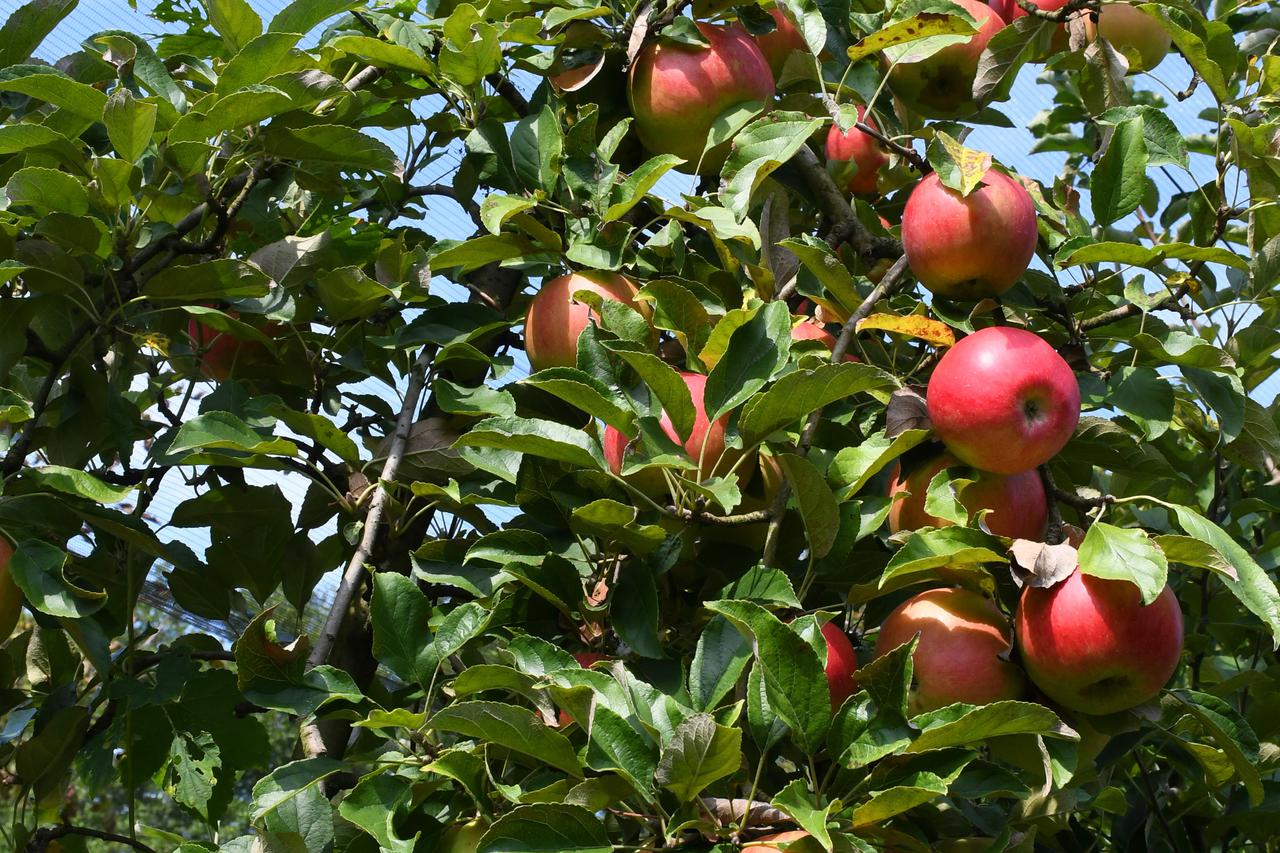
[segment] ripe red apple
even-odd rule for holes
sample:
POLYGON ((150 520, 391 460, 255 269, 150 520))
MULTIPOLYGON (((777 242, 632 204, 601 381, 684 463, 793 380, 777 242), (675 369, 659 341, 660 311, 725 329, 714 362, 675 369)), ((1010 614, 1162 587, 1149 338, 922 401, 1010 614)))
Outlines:
POLYGON ((916 714, 959 702, 978 704, 1017 698, 1023 694, 1024 678, 1018 668, 1006 659, 1012 645, 1010 624, 993 601, 971 591, 959 588, 939 588, 923 592, 906 601, 892 612, 881 627, 875 653, 879 657, 908 641, 919 631, 920 638, 913 657, 914 684, 909 701, 910 713, 916 714))
POLYGON ((834 622, 828 622, 822 625, 821 632, 826 642, 827 657, 825 667, 825 672, 829 686, 832 708, 837 709, 857 690, 855 676, 857 665, 857 657, 849 638, 834 622))
MULTIPOLYGON (((987 508, 993 511, 984 517, 988 528, 995 534, 1006 537, 1039 540, 1043 536, 1047 519, 1047 501, 1042 481, 1037 471, 1032 470, 1010 475, 993 474, 971 469, 960 476, 975 480, 960 491, 960 502, 971 514, 987 508)), ((900 465, 895 467, 889 488, 889 497, 908 490, 909 496, 894 503, 890 509, 889 522, 891 532, 932 527, 948 526, 952 523, 926 513, 925 506, 930 481, 943 469, 962 464, 954 455, 944 452, 915 467, 907 477, 902 477, 900 465)))
MULTIPOLYGON (((216 381, 223 381, 229 378, 238 366, 244 368, 269 357, 266 347, 259 341, 239 339, 228 333, 219 331, 202 323, 194 316, 188 320, 188 331, 193 347, 198 352, 201 372, 207 377, 216 381)), ((279 323, 267 322, 259 330, 268 337, 278 337, 284 333, 285 327, 279 323)), ((234 319, 239 319, 239 313, 228 310, 227 315, 234 319)))
POLYGON ((982 471, 1012 475, 1035 468, 1055 455, 1069 440, 1079 420, 1080 392, 1074 373, 1058 353, 1040 337, 1026 330, 1000 326, 984 328, 960 340, 942 356, 929 381, 926 395, 928 412, 935 433, 958 459, 982 471))
POLYGON ((1183 639, 1183 621, 1180 605, 1167 585, 1153 603, 1144 607, 1138 587, 1130 582, 1088 576, 1077 570, 1065 580, 1050 588, 1024 588, 1017 617, 1017 634, 1023 662, 1033 682, 1052 699, 1067 708, 1096 716, 1125 710, 1155 697, 1173 674, 1179 661, 1183 639))
MULTIPOLYGON (((1015 0, 990 0, 989 4, 1004 20, 1008 24, 1012 24, 1016 19, 1027 16, 1028 12, 1015 0)), ((1050 49, 1052 53, 1060 52, 1068 48, 1068 38, 1065 23, 1055 26, 1050 49)), ((1069 0, 1031 0, 1032 5, 1045 12, 1054 12, 1064 7, 1069 0)))
POLYGON ((478 850, 480 841, 489 826, 478 818, 467 823, 451 827, 444 834, 441 853, 474 853, 478 850))
MULTIPOLYGON (((740 853, 777 853, 786 844, 810 838, 809 833, 797 830, 761 836, 743 848, 740 853)), ((788 849, 788 853, 810 853, 810 849, 815 852, 823 849, 815 843, 811 845, 798 845, 794 844, 788 849)))
POLYGON ((935 172, 927 176, 913 189, 904 209, 902 221, 902 244, 913 275, 933 294, 951 299, 974 300, 1001 295, 1020 280, 1034 254, 1037 240, 1036 212, 1030 193, 1013 179, 993 169, 986 172, 980 186, 964 197, 944 185, 935 172))
POLYGON ((14 580, 10 571, 10 562, 13 555, 13 547, 6 538, 0 535, 0 644, 12 635, 20 617, 23 598, 22 593, 14 580))
POLYGON ((630 280, 618 274, 592 271, 567 274, 544 282, 529 306, 525 322, 525 346, 530 365, 534 371, 556 366, 571 367, 576 365, 578 339, 592 317, 598 318, 593 309, 585 302, 576 301, 573 297, 578 291, 589 291, 607 299, 623 302, 647 317, 651 314, 648 305, 634 300, 637 290, 630 280))
POLYGON ((1129 73, 1153 70, 1165 58, 1171 47, 1171 36, 1158 21, 1129 3, 1108 3, 1100 7, 1096 24, 1089 15, 1085 17, 1086 36, 1091 42, 1100 35, 1129 60, 1129 73))
MULTIPOLYGON (((869 194, 877 192, 878 171, 888 163, 888 156, 875 138, 853 126, 843 133, 833 122, 826 140, 826 154, 828 165, 833 171, 835 180, 849 192, 857 194, 869 194)), ((857 119, 873 128, 877 126, 866 114, 865 106, 857 105, 857 119)))
POLYGON ((965 42, 951 45, 918 62, 894 64, 889 73, 889 83, 895 95, 912 111, 929 118, 956 118, 970 115, 978 108, 971 95, 979 59, 990 40, 1006 23, 995 10, 978 0, 953 0, 970 14, 979 25, 978 31, 965 42))
MULTIPOLYGON (((791 335, 793 341, 814 340, 821 341, 829 350, 833 350, 838 340, 818 322, 813 319, 805 318, 793 325, 791 335)), ((847 353, 842 359, 846 362, 858 362, 857 357, 847 353)))
MULTIPOLYGON (((712 423, 708 419, 704 403, 704 393, 707 377, 701 374, 680 372, 689 390, 695 408, 695 420, 688 439, 682 443, 689 460, 699 464, 698 475, 700 480, 725 475, 740 457, 740 451, 725 448, 725 432, 728 416, 723 416, 712 423)), ((603 447, 606 462, 614 473, 620 473, 629 440, 610 425, 605 431, 603 447)), ((668 415, 664 411, 660 419, 661 428, 672 441, 681 444, 680 438, 668 415)), ((740 480, 746 481, 747 475, 743 473, 740 480)), ((636 488, 644 488, 639 483, 636 488)))
POLYGON ((795 52, 809 53, 809 48, 804 38, 792 21, 781 8, 775 6, 768 11, 777 26, 773 31, 755 37, 755 41, 764 56, 775 79, 780 76, 789 57, 795 52))
MULTIPOLYGON (((596 662, 610 659, 607 655, 593 652, 577 652, 572 655, 579 665, 584 668, 589 668, 596 662)), ((561 709, 558 716, 558 727, 562 728, 574 721, 573 717, 565 710, 561 709)), ((483 834, 483 828, 480 833, 483 834)))
POLYGON ((638 135, 647 150, 655 154, 672 154, 686 159, 688 167, 702 174, 718 174, 728 152, 728 144, 717 146, 698 162, 714 121, 730 108, 748 101, 771 101, 776 86, 765 55, 740 25, 696 24, 710 45, 705 48, 690 47, 652 40, 642 48, 631 68, 629 95, 638 135))

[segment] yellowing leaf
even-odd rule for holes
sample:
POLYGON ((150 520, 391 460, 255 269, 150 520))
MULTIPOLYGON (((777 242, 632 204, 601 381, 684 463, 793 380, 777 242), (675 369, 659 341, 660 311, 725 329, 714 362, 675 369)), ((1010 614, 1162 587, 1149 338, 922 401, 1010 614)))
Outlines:
POLYGON ((866 329, 877 329, 920 339, 939 347, 955 345, 955 335, 951 328, 940 321, 919 315, 899 316, 881 313, 873 314, 858 322, 856 331, 860 332, 866 329))

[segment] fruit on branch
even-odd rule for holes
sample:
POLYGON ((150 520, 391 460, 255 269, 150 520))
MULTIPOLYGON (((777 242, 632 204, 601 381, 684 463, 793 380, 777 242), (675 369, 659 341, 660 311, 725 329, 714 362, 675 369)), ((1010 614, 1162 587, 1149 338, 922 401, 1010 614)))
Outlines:
MULTIPOLYGON (((843 132, 833 123, 828 133, 826 141, 826 156, 829 169, 838 185, 855 194, 871 194, 876 192, 879 172, 888 162, 888 156, 877 139, 853 126, 843 132)), ((870 127, 878 129, 872 119, 866 115, 865 106, 857 105, 857 119, 870 127)))
POLYGON ((884 621, 876 645, 875 656, 879 657, 908 641, 919 631, 920 639, 913 656, 914 675, 908 710, 915 714, 958 702, 981 704, 1019 697, 1024 691, 1024 678, 1019 669, 1007 660, 1012 644, 1010 624, 993 601, 969 590, 958 588, 939 588, 922 592, 900 605, 884 621))
MULTIPOLYGON (((695 420, 688 439, 682 442, 667 413, 663 412, 660 419, 660 425, 664 433, 674 442, 682 445, 688 458, 698 465, 697 476, 700 481, 715 476, 725 476, 741 457, 741 451, 725 448, 726 414, 712 423, 708 418, 704 403, 704 394, 707 377, 701 373, 681 372, 681 376, 689 390, 695 411, 695 420)), ((616 474, 621 472, 629 440, 612 426, 607 426, 603 441, 604 456, 611 470, 616 474)), ((645 488, 653 483, 632 483, 649 494, 655 494, 645 488)), ((740 475, 740 485, 748 479, 749 465, 740 475)), ((659 491, 665 491, 665 486, 659 486, 659 491)))
MULTIPOLYGON (((760 836, 742 849, 741 853, 777 853, 786 844, 812 838, 809 833, 797 830, 760 836)), ((801 845, 793 843, 788 849, 788 853, 810 853, 811 850, 816 852, 822 849, 815 841, 809 844, 801 845)))
POLYGON ((944 354, 929 379, 926 397, 929 416, 936 434, 956 458, 982 471, 1012 475, 1035 468, 1055 455, 1068 442, 1080 418, 1080 390, 1074 374, 1064 359, 1038 335, 1022 329, 1001 326, 984 328, 960 340, 944 354))
POLYGON ((821 632, 826 642, 826 656, 825 672, 828 683, 833 711, 839 708, 849 696, 853 695, 857 690, 855 678, 857 659, 854 649, 847 635, 833 621, 822 624, 821 632))
MULTIPOLYGON (((792 326, 791 335, 793 342, 812 340, 821 341, 827 349, 833 351, 837 342, 836 337, 825 329, 822 324, 813 319, 805 318, 792 326)), ((847 352, 843 358, 844 362, 858 362, 857 358, 847 352)))
POLYGON ((980 56, 993 36, 1005 25, 1003 18, 993 9, 978 0, 953 0, 977 21, 978 29, 967 41, 950 45, 917 62, 893 64, 889 72, 889 84, 893 92, 908 108, 924 117, 937 118, 957 118, 970 115, 977 110, 972 91, 980 56))
POLYGON ((6 538, 0 535, 0 644, 12 635, 21 614, 22 594, 11 574, 10 566, 13 554, 13 547, 6 538))
MULTIPOLYGON (((1044 534, 1047 517, 1047 502, 1043 484, 1038 472, 1033 469, 1008 476, 969 469, 952 476, 974 480, 959 490, 960 502, 970 514, 989 509, 984 521, 991 532, 1004 537, 1040 540, 1044 534)), ((930 482, 941 470, 962 464, 953 454, 944 452, 914 467, 908 476, 903 478, 900 465, 896 466, 889 487, 890 498, 904 491, 910 492, 909 496, 892 504, 889 516, 890 531, 894 533, 929 526, 936 527, 949 526, 951 522, 929 514, 925 507, 930 482)))
POLYGON ((731 108, 752 101, 771 102, 776 84, 764 54, 741 26, 698 23, 697 27, 710 46, 697 48, 653 39, 640 50, 630 71, 629 94, 636 130, 645 148, 655 154, 671 154, 686 159, 688 168, 703 174, 718 174, 729 150, 727 142, 701 155, 716 118, 731 108))
POLYGON ((764 56, 775 79, 780 77, 788 59, 794 52, 809 53, 809 48, 803 36, 788 15, 777 5, 768 10, 776 25, 774 30, 766 34, 755 36, 755 42, 764 56))
POLYGON ((478 818, 463 824, 451 827, 445 832, 442 841, 441 853, 475 853, 479 848, 479 843, 489 826, 478 818))
POLYGON ((596 312, 587 302, 575 300, 574 295, 581 291, 588 291, 606 299, 622 302, 648 318, 650 314, 649 306, 634 299, 638 290, 626 277, 613 273, 592 271, 567 274, 545 281, 531 302, 525 320, 525 347, 530 364, 534 371, 552 367, 571 367, 576 365, 578 339, 592 318, 598 319, 596 312))
POLYGON ((965 197, 944 185, 936 173, 927 176, 911 191, 902 218, 902 244, 913 275, 934 294, 951 299, 976 300, 1001 295, 1020 280, 1034 254, 1037 238, 1036 212, 1031 196, 1019 182, 992 168, 984 174, 980 185, 965 197))
POLYGON ((1119 712, 1154 698, 1176 670, 1183 644, 1183 619, 1180 605, 1168 585, 1150 605, 1143 606, 1139 587, 1128 581, 1087 576, 1077 568, 1067 579, 1049 588, 1024 588, 1016 621, 1018 642, 1025 668, 1034 683, 1050 698, 1067 708, 1093 715, 1119 712))
MULTIPOLYGON (((188 320, 188 332, 193 348, 198 354, 201 373, 208 378, 217 381, 225 381, 238 369, 243 370, 272 357, 267 348, 261 341, 240 339, 230 333, 217 330, 201 322, 195 316, 188 320)), ((283 325, 269 321, 260 328, 261 333, 272 338, 281 336, 286 329, 283 325)), ((227 310, 227 315, 233 319, 239 319, 239 313, 227 310)))
MULTIPOLYGON (((575 652, 572 656, 582 668, 590 668, 594 663, 610 659, 608 655, 592 652, 575 652)), ((558 727, 563 728, 574 722, 574 718, 565 709, 560 709, 558 717, 558 727)))
MULTIPOLYGON (((1019 4, 1018 0, 992 0, 989 5, 1009 24, 1019 18, 1027 16, 1029 13, 1019 4)), ((1043 12, 1055 12, 1067 4, 1070 0, 1031 0, 1031 4, 1043 12)))
POLYGON ((1127 3, 1108 3, 1101 6, 1095 23, 1089 15, 1084 16, 1086 36, 1092 42, 1099 36, 1104 38, 1129 61, 1129 73, 1153 70, 1167 55, 1171 46, 1171 36, 1158 20, 1127 3))

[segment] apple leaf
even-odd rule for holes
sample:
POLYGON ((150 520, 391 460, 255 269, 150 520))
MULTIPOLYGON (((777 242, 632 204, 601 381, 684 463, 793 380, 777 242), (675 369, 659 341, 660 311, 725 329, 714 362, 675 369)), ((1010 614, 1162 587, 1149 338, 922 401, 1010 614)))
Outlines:
POLYGON ((960 495, 965 487, 975 480, 958 476, 964 469, 962 465, 952 468, 945 468, 937 473, 929 482, 924 504, 925 511, 930 515, 944 520, 956 525, 967 525, 969 518, 968 510, 961 502, 960 495))
POLYGON ((1257 765, 1260 754, 1260 744, 1257 735, 1247 721, 1229 704, 1219 697, 1196 690, 1171 690, 1168 695, 1182 705, 1190 716, 1194 718, 1228 758, 1245 788, 1250 802, 1255 808, 1262 804, 1265 794, 1257 765))
POLYGON ((860 363, 846 362, 841 364, 823 365, 811 370, 798 370, 782 376, 763 394, 752 398, 744 408, 739 427, 745 443, 751 444, 761 441, 776 431, 797 423, 801 418, 822 407, 861 392, 877 396, 896 387, 895 378, 880 369, 860 363))
POLYGON ((860 39, 847 49, 850 65, 882 51, 891 62, 917 62, 950 45, 965 41, 976 32, 973 19, 959 7, 954 6, 959 14, 945 14, 931 11, 918 13, 892 23, 860 39))
POLYGON ((656 771, 657 783, 674 793, 681 802, 691 801, 711 783, 734 773, 742 763, 742 730, 719 725, 709 713, 699 713, 685 719, 676 729, 671 741, 664 750, 656 771))
POLYGON ((903 316, 880 313, 874 313, 859 321, 855 330, 859 333, 867 329, 878 329, 921 340, 939 347, 953 346, 956 341, 952 328, 940 321, 917 314, 912 314, 903 316))
POLYGON ((981 706, 976 706, 959 703, 915 716, 910 722, 921 731, 907 751, 920 752, 973 745, 993 737, 1017 734, 1033 734, 1078 741, 1079 735, 1062 721, 1052 710, 1038 703, 1012 700, 1004 700, 981 706))
POLYGON ((751 657, 751 649, 743 635, 724 616, 715 616, 709 621, 699 637, 689 675, 689 692, 695 707, 705 710, 711 710, 733 689, 751 657))
POLYGON ((783 453, 777 457, 783 468, 787 481, 798 504, 813 556, 819 558, 826 555, 831 549, 840 528, 840 514, 835 498, 821 473, 806 459, 795 454, 783 453))
POLYGON ((883 433, 873 434, 856 447, 846 447, 838 452, 830 465, 828 477, 836 491, 838 501, 843 501, 858 493, 868 481, 893 461, 928 438, 928 430, 908 430, 891 439, 883 433))
POLYGON ((910 536, 902 548, 892 557, 882 573, 879 583, 881 587, 908 576, 945 566, 951 568, 989 563, 1006 563, 1005 548, 1000 539, 980 530, 964 527, 947 527, 919 531, 910 536))
POLYGON ((945 132, 937 131, 934 140, 928 147, 926 152, 928 160, 943 185, 963 196, 967 196, 980 186, 983 178, 992 166, 992 159, 989 153, 967 148, 945 132))
POLYGON ((606 832, 605 824, 591 812, 580 806, 558 803, 538 803, 518 806, 495 821, 481 838, 476 853, 612 853, 613 847, 606 832))
POLYGON ((438 711, 431 719, 429 725, 433 730, 453 732, 469 737, 478 738, 535 759, 539 762, 563 771, 575 778, 582 778, 582 767, 569 740, 562 734, 548 727, 530 711, 524 708, 490 701, 468 701, 455 703, 438 711))
POLYGON ((824 850, 832 850, 832 845, 830 831, 827 826, 834 803, 829 802, 824 806, 820 806, 805 780, 796 779, 773 797, 771 804, 788 815, 803 829, 822 845, 824 850))
POLYGON ((1080 569, 1085 574, 1107 579, 1128 581, 1136 585, 1141 592, 1143 604, 1148 605, 1155 601, 1165 587, 1168 571, 1168 560, 1145 531, 1137 528, 1121 528, 1099 521, 1090 527, 1079 549, 1080 569))
POLYGON ((1144 125, 1141 116, 1120 122, 1116 125, 1106 148, 1094 169, 1090 182, 1092 211, 1099 226, 1108 225, 1133 212, 1141 202, 1147 190, 1147 152, 1144 136, 1144 125))

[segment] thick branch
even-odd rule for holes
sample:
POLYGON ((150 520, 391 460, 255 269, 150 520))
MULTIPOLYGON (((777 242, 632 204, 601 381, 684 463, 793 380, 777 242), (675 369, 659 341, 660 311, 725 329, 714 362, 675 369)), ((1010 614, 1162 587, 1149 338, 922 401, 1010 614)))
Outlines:
POLYGON ((141 853, 157 853, 153 848, 133 838, 101 830, 64 824, 57 826, 36 829, 26 847, 28 853, 44 853, 48 848, 51 841, 70 835, 75 835, 93 838, 130 847, 141 853))
POLYGON ((529 102, 524 96, 507 77, 496 72, 488 75, 485 79, 495 90, 520 116, 528 116, 530 109, 529 102))
POLYGON ((815 197, 821 211, 833 225, 827 238, 828 243, 835 247, 850 241, 858 254, 868 259, 888 257, 897 258, 902 254, 901 244, 895 239, 878 237, 870 233, 855 216, 847 198, 836 185, 824 165, 807 145, 803 145, 791 160, 800 170, 815 197))

